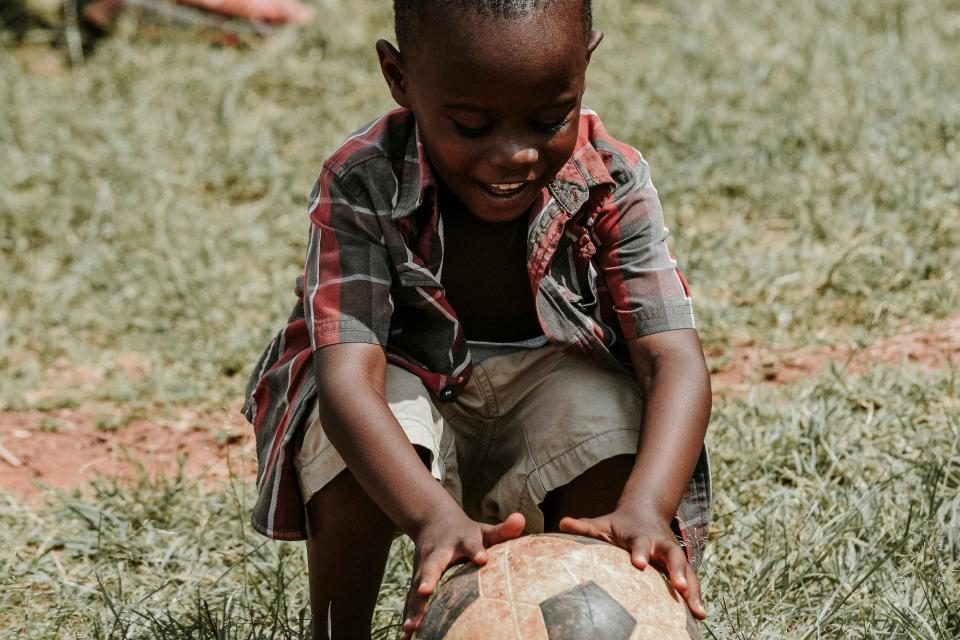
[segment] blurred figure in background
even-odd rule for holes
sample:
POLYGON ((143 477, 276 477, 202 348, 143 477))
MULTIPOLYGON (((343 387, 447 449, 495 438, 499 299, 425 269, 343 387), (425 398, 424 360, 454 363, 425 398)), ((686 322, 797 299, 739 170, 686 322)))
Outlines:
MULTIPOLYGON (((302 24, 310 21, 314 14, 313 9, 295 0, 177 0, 177 4, 189 6, 228 17, 271 24, 302 24)), ((86 21, 103 30, 108 30, 125 7, 132 5, 149 8, 172 4, 169 0, 93 0, 84 4, 81 13, 86 21)))

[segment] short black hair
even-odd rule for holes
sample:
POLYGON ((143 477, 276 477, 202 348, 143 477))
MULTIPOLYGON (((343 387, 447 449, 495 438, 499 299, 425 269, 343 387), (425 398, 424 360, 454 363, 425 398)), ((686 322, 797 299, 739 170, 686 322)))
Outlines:
MULTIPOLYGON (((526 16, 563 0, 394 0, 395 31, 398 45, 402 51, 407 42, 412 27, 429 8, 448 8, 462 11, 469 10, 482 15, 486 15, 496 18, 517 18, 526 16)), ((592 26, 592 0, 580 0, 581 14, 585 36, 590 33, 592 26)))

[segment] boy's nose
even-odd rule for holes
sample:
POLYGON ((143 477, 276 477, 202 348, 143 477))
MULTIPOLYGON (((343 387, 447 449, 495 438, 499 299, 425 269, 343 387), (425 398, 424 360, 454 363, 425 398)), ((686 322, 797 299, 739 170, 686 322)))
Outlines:
POLYGON ((499 167, 511 170, 531 167, 539 162, 539 153, 537 149, 528 145, 518 144, 512 144, 508 145, 503 145, 493 154, 492 163, 499 167))

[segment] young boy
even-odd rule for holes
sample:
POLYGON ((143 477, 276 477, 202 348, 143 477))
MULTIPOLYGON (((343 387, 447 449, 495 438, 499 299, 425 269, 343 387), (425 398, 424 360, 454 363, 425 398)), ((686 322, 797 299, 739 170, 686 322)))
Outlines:
POLYGON ((428 599, 445 569, 457 562, 486 562, 485 547, 522 534, 546 530, 588 535, 626 548, 639 569, 650 563, 666 572, 697 618, 706 617, 694 569, 705 545, 710 496, 709 475, 703 444, 710 411, 710 385, 685 283, 666 247, 663 214, 640 153, 610 137, 594 112, 580 110, 586 67, 602 36, 592 29, 590 0, 395 0, 398 49, 383 40, 376 45, 383 76, 399 107, 352 136, 325 162, 310 202, 311 229, 304 278, 297 283, 300 299, 287 326, 268 348, 252 376, 246 411, 256 428, 259 468, 254 527, 271 538, 307 540, 314 638, 367 638, 388 551, 396 530, 411 536, 417 549, 403 628, 407 638, 417 629, 428 599))

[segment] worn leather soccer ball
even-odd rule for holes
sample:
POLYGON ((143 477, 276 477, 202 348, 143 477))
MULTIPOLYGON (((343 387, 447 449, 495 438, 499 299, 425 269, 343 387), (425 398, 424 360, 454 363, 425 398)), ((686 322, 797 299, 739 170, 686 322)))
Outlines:
POLYGON ((523 537, 489 548, 489 562, 484 566, 466 565, 442 584, 429 605, 416 638, 424 640, 511 640, 701 640, 699 626, 688 610, 684 601, 655 569, 638 570, 630 562, 628 552, 609 544, 584 537, 561 534, 542 534, 523 537))

